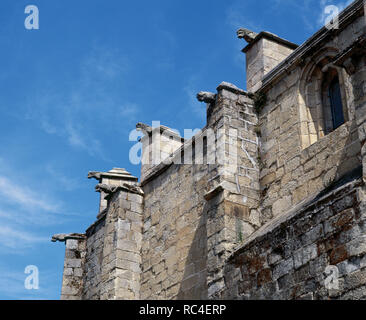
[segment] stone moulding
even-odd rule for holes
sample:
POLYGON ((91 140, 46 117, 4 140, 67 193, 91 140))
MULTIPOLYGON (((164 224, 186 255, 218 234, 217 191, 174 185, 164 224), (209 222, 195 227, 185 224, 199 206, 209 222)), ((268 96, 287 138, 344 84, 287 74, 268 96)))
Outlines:
POLYGON ((233 84, 226 82, 222 82, 217 88, 217 90, 218 92, 222 90, 227 90, 236 94, 240 94, 242 95, 249 96, 248 92, 237 87, 233 84))
POLYGON ((292 49, 295 49, 299 47, 298 45, 280 37, 272 33, 265 31, 261 32, 253 39, 254 40, 248 43, 250 44, 246 46, 242 51, 243 53, 247 53, 253 46, 253 45, 261 39, 264 38, 275 41, 276 42, 286 46, 292 49))
POLYGON ((102 178, 117 178, 125 180, 138 181, 138 177, 133 176, 123 168, 115 168, 107 172, 90 171, 88 174, 87 178, 90 179, 94 178, 100 182, 101 182, 102 178))

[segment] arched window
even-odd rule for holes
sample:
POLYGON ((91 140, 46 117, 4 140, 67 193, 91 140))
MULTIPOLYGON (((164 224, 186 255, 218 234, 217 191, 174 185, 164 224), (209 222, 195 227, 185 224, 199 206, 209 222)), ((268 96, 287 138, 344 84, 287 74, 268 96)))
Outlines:
POLYGON ((332 82, 329 87, 329 96, 332 113, 333 130, 334 129, 335 129, 342 125, 345 121, 344 122, 344 117, 343 110, 341 94, 339 80, 337 76, 332 82))
POLYGON ((339 53, 334 49, 328 48, 308 60, 310 62, 304 67, 299 86, 300 91, 299 100, 300 126, 301 142, 302 148, 306 148, 336 129, 349 120, 350 116, 348 110, 351 99, 352 93, 349 86, 349 79, 345 70, 333 65, 332 60, 339 53))
POLYGON ((324 124, 324 128, 325 134, 329 133, 336 129, 344 123, 345 123, 345 110, 342 95, 338 72, 334 69, 330 69, 328 72, 323 75, 322 96, 322 101, 324 124))

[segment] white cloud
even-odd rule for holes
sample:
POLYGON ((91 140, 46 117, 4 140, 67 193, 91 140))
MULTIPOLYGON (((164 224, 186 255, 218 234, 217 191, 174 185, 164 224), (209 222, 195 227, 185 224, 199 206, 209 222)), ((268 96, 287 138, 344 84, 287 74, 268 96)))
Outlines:
POLYGON ((50 241, 50 239, 45 237, 40 237, 26 231, 25 230, 15 229, 9 226, 0 226, 0 239, 1 247, 7 249, 11 249, 12 253, 16 253, 13 251, 21 251, 27 248, 30 248, 37 244, 37 243, 50 241))
POLYGON ((78 179, 68 176, 56 169, 55 169, 53 165, 50 164, 46 166, 46 171, 52 178, 54 180, 65 190, 68 191, 72 191, 77 189, 80 187, 80 183, 78 179))
POLYGON ((338 9, 338 13, 339 13, 354 1, 352 0, 336 2, 332 0, 321 0, 320 2, 320 6, 321 12, 317 20, 318 26, 324 26, 326 23, 327 18, 333 18, 337 13, 332 10, 326 14, 326 10, 327 6, 334 6, 338 9))
POLYGON ((126 103, 120 107, 119 114, 123 119, 124 120, 130 121, 134 121, 138 119, 137 118, 139 111, 139 106, 135 103, 127 102, 129 103, 126 103))
MULTIPOLYGON (((119 99, 120 88, 123 84, 129 67, 128 59, 120 51, 94 45, 88 54, 81 60, 74 79, 64 87, 59 88, 54 92, 48 89, 44 92, 40 91, 28 102, 26 114, 27 118, 38 122, 41 128, 48 134, 60 137, 70 146, 85 152, 91 156, 100 158, 106 161, 111 161, 103 147, 102 138, 104 132, 99 129, 112 130, 109 128, 120 128, 119 124, 124 122, 124 116, 128 115, 129 120, 134 115, 131 110, 125 108, 121 109, 121 103, 119 99)), ((130 105, 138 106, 131 103, 130 105)))
POLYGON ((81 130, 77 129, 72 123, 68 123, 66 126, 66 132, 68 141, 71 146, 84 150, 90 155, 93 156, 98 156, 103 159, 107 160, 103 153, 101 142, 97 139, 90 137, 86 140, 84 136, 82 135, 81 130))
POLYGON ((42 192, 35 192, 26 187, 18 185, 8 178, 0 175, 0 194, 4 195, 3 199, 5 202, 9 202, 18 204, 25 208, 32 210, 40 210, 52 212, 56 212, 59 210, 59 206, 53 202, 48 201, 42 198, 42 192))

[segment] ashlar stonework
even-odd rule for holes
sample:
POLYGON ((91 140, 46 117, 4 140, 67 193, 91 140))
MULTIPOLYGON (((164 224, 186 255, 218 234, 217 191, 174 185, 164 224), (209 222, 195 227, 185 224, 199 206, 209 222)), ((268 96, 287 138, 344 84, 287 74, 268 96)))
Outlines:
POLYGON ((222 82, 214 93, 202 91, 196 97, 206 104, 207 122, 201 132, 187 141, 166 126, 154 128, 140 123, 136 127, 143 132, 141 178, 134 177, 123 169, 115 168, 108 172, 90 172, 88 177, 97 180, 96 191, 100 193, 100 204, 96 221, 82 234, 78 233, 55 235, 52 240, 65 242, 66 248, 61 299, 366 299, 366 32, 364 2, 359 0, 350 5, 339 15, 339 29, 322 28, 300 47, 269 32, 255 32, 245 29, 238 30, 238 37, 249 43, 243 50, 246 55, 247 92, 227 82, 222 82), (154 140, 155 135, 163 135, 162 140, 154 140), (203 154, 195 150, 200 146, 203 154))

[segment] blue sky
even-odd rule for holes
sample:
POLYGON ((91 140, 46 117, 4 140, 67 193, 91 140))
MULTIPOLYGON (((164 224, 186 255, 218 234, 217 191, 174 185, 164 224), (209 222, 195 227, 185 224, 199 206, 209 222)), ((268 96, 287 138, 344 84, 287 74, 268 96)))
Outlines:
POLYGON ((64 253, 64 244, 49 242, 54 233, 83 232, 96 218, 99 195, 93 191, 96 181, 86 180, 87 172, 91 170, 104 171, 121 166, 135 175, 139 175, 139 167, 129 163, 128 153, 133 143, 127 138, 137 122, 151 123, 154 119, 183 133, 184 128, 202 128, 205 124, 205 105, 196 101, 195 94, 202 90, 214 92, 219 83, 226 81, 245 89, 245 56, 240 52, 246 43, 236 38, 236 29, 246 27, 258 32, 265 29, 300 45, 322 25, 324 5, 331 4, 345 6, 347 1, 307 0, 232 0, 223 1, 201 0, 127 1, 123 0, 0 0, 0 115, 0 299, 59 299, 61 287, 64 253), (40 30, 26 30, 24 10, 27 4, 37 5, 40 15, 40 30), (39 290, 24 289, 24 270, 27 265, 36 265, 39 269, 39 290))

